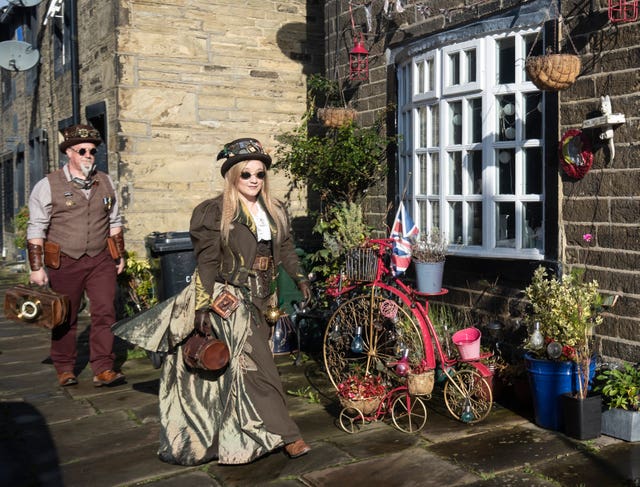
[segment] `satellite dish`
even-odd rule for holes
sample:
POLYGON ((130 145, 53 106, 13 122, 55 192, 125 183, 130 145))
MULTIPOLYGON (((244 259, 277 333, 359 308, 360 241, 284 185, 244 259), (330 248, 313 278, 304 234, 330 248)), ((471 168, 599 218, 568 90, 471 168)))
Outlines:
POLYGON ((8 0, 9 3, 18 6, 29 7, 37 5, 43 1, 41 0, 8 0))
POLYGON ((0 66, 8 70, 15 71, 24 71, 32 68, 39 60, 39 51, 30 44, 26 42, 10 40, 12 41, 8 41, 0 42, 0 66))

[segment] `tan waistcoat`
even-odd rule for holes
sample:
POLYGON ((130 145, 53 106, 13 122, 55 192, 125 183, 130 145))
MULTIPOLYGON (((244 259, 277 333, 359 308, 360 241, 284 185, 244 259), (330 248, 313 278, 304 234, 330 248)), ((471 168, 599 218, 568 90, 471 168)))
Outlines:
POLYGON ((83 191, 67 180, 64 171, 60 169, 46 176, 51 186, 52 209, 50 223, 47 233, 47 240, 60 244, 61 252, 76 260, 85 254, 95 256, 105 249, 110 226, 110 209, 115 199, 115 194, 105 173, 97 172, 95 176, 96 183, 91 188, 89 198, 85 197, 83 191))

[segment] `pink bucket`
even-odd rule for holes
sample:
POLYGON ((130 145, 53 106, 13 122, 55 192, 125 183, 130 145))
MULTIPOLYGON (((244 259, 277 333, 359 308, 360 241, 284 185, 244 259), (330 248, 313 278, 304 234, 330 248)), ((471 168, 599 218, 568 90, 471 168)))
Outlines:
POLYGON ((481 334, 480 330, 474 327, 471 327, 460 330, 453 334, 452 339, 453 343, 457 346, 459 352, 462 359, 467 360, 471 360, 479 358, 480 354, 480 348, 481 334))

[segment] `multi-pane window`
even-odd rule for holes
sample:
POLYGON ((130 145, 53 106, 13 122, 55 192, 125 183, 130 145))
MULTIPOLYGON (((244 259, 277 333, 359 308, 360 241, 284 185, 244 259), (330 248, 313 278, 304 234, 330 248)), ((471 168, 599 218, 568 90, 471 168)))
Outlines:
POLYGON ((543 95, 527 78, 523 63, 530 52, 540 52, 541 46, 531 47, 536 40, 535 31, 505 33, 450 45, 423 53, 399 67, 399 127, 402 143, 400 147, 400 191, 407 189, 415 222, 425 232, 436 226, 449 238, 452 252, 469 255, 542 259, 544 254, 544 126, 544 110, 543 95))

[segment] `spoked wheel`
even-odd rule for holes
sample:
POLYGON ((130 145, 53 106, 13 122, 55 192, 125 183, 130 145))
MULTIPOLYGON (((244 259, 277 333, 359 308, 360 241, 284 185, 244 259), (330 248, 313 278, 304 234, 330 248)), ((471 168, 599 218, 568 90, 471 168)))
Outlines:
POLYGON ((364 425, 364 415, 360 410, 356 408, 348 407, 341 410, 338 420, 341 428, 346 432, 352 434, 359 432, 364 425))
POLYGON ((391 412, 392 420, 395 426, 401 431, 409 433, 417 432, 423 428, 427 420, 427 410, 423 400, 417 396, 412 396, 407 393, 401 393, 393 402, 391 412))
POLYGON ((413 363, 419 363, 424 357, 424 345, 418 324, 410 309, 403 304, 379 295, 381 289, 373 287, 371 291, 348 300, 339 306, 329 320, 323 340, 323 352, 325 365, 329 378, 335 387, 348 376, 355 373, 359 375, 370 374, 388 374, 387 379, 396 384, 400 380, 389 366, 401 359, 404 348, 409 350, 409 360, 413 363), (359 347, 352 347, 358 329, 360 330, 359 347))
POLYGON ((476 423, 484 419, 490 412, 492 405, 492 392, 489 383, 479 373, 474 370, 459 370, 448 379, 444 387, 444 396, 446 405, 450 413, 457 419, 466 423, 476 423))

